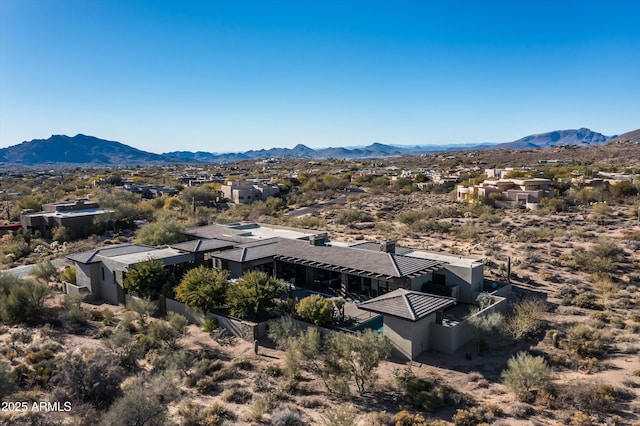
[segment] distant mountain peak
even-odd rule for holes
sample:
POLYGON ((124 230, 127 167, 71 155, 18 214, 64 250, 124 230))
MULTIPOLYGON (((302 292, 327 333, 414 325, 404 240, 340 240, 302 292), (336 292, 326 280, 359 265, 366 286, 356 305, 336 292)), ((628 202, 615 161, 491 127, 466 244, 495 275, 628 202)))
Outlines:
MULTIPOLYGON (((568 130, 558 130, 526 136, 516 141, 498 144, 435 145, 414 146, 386 145, 376 141, 370 145, 350 148, 336 147, 313 149, 303 144, 298 144, 292 148, 277 148, 253 150, 243 152, 218 154, 207 152, 176 151, 160 155, 142 151, 118 142, 105 140, 79 133, 72 137, 65 135, 53 135, 47 139, 36 139, 6 148, 0 149, 0 163, 23 165, 64 165, 71 164, 104 165, 143 164, 186 162, 215 163, 273 158, 352 159, 378 158, 472 149, 533 149, 566 145, 590 146, 604 143, 613 139, 586 128, 568 130)), ((637 130, 620 136, 617 140, 625 143, 638 141, 640 137, 637 130)))

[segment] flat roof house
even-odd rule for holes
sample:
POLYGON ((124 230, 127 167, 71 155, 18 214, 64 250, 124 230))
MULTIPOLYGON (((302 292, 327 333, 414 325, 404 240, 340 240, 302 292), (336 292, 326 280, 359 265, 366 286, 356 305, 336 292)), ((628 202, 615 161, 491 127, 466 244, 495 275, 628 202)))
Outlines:
POLYGON ((97 203, 84 200, 76 200, 55 203, 51 203, 43 205, 43 211, 37 212, 27 210, 20 214, 20 220, 22 227, 32 233, 39 232, 45 238, 51 238, 53 229, 62 226, 70 229, 75 237, 81 237, 89 235, 92 226, 96 217, 113 212, 110 210, 100 209, 97 203))
POLYGON ((248 204, 260 200, 265 201, 268 197, 272 197, 276 195, 280 192, 278 185, 274 183, 264 180, 240 180, 236 181, 231 181, 221 186, 221 190, 225 198, 236 204, 248 204))
POLYGON ((67 256, 69 260, 75 262, 76 268, 76 286, 87 288, 92 295, 108 303, 116 305, 125 303, 124 279, 128 270, 137 264, 146 260, 155 259, 162 261, 165 266, 169 267, 170 271, 178 276, 187 269, 195 259, 194 254, 169 247, 154 247, 136 244, 125 244, 77 253, 67 256))

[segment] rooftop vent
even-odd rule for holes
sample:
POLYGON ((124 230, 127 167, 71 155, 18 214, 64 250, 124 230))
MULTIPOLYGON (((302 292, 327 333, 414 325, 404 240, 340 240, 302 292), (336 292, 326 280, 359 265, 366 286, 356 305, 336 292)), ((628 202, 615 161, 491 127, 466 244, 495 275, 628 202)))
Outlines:
POLYGON ((310 245, 315 246, 323 246, 327 243, 328 237, 327 233, 319 233, 321 234, 317 234, 311 235, 309 237, 309 241, 310 245))

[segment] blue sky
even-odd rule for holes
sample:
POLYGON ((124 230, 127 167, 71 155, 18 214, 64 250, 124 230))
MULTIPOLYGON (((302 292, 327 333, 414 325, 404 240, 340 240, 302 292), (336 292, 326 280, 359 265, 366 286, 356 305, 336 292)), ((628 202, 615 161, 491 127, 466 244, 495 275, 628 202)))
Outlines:
POLYGON ((640 1, 633 0, 401 1, 296 0, 284 1, 4 0, 0 0, 0 148, 55 134, 88 134, 156 153, 180 150, 224 152, 275 147, 292 147, 299 143, 312 147, 367 145, 373 142, 408 145, 511 141, 532 133, 584 127, 609 135, 640 128, 640 1))

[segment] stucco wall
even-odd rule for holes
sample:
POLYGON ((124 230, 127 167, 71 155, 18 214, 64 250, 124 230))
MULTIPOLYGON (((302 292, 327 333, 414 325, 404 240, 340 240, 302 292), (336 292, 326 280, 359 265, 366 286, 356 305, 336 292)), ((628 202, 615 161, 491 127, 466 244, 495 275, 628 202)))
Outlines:
POLYGON ((383 332, 391 341, 395 349, 403 356, 409 359, 413 359, 422 353, 430 349, 430 337, 429 333, 431 324, 435 323, 435 313, 417 322, 413 322, 385 315, 383 332))
POLYGON ((471 266, 446 265, 439 273, 444 273, 446 280, 446 285, 450 287, 455 285, 460 287, 458 300, 465 303, 473 303, 477 294, 481 291, 484 280, 483 275, 483 265, 479 263, 471 266))

